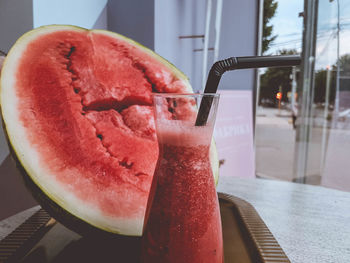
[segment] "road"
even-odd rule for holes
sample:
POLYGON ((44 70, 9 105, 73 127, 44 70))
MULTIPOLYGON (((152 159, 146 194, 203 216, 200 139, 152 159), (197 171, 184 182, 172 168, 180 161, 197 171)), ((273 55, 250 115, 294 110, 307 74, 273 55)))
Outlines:
POLYGON ((255 139, 256 163, 256 172, 258 176, 270 178, 275 178, 290 181, 294 180, 293 179, 294 147, 295 147, 295 131, 293 129, 290 117, 281 117, 281 116, 290 116, 290 112, 282 111, 280 116, 277 116, 279 112, 277 109, 263 108, 259 108, 257 114, 256 122, 255 139))
MULTIPOLYGON (((257 112, 255 138, 256 164, 256 173, 259 177, 279 179, 289 181, 295 181, 294 163, 296 139, 295 140, 296 132, 293 128, 289 111, 269 108, 259 108, 257 112)), ((339 122, 336 128, 327 127, 326 132, 324 148, 322 147, 323 133, 322 121, 316 120, 310 137, 305 182, 309 184, 322 185, 342 190, 350 191, 350 127, 339 122), (320 161, 324 158, 325 161, 320 161)))

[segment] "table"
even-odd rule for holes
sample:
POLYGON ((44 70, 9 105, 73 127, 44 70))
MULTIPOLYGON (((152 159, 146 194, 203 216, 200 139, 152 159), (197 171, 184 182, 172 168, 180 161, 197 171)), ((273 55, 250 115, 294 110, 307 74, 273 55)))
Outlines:
POLYGON ((241 198, 252 204, 275 237, 291 261, 292 262, 326 262, 350 262, 350 193, 318 186, 306 185, 281 181, 262 179, 220 178, 218 191, 229 193, 241 198))
MULTIPOLYGON (((350 262, 350 193, 317 186, 305 185, 287 182, 264 179, 252 179, 233 177, 221 177, 219 181, 218 191, 237 196, 247 201, 253 205, 291 261, 292 262, 315 262, 320 263, 325 262, 350 262)), ((15 215, 0 222, 0 240, 4 237, 41 207, 37 206, 15 215)))

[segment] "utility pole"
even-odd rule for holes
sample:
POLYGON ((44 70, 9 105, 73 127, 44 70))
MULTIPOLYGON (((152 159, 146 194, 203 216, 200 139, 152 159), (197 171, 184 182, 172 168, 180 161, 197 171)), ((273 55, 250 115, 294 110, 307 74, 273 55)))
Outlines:
POLYGON ((309 155, 310 136, 312 129, 312 114, 314 80, 315 52, 317 34, 318 0, 309 0, 304 2, 304 19, 303 42, 303 61, 301 67, 301 72, 302 74, 300 84, 301 84, 299 97, 298 101, 300 110, 298 127, 296 130, 296 138, 294 162, 294 182, 305 183, 306 179, 309 155))
MULTIPOLYGON (((336 86, 335 105, 335 116, 336 120, 338 119, 339 111, 339 99, 340 81, 340 59, 339 61, 340 55, 340 5, 339 0, 336 0, 337 4, 337 63, 336 82, 336 86)), ((335 0, 330 0, 330 2, 333 2, 335 0)))
POLYGON ((278 101, 278 113, 279 115, 281 114, 280 110, 281 112, 281 108, 282 92, 282 87, 280 84, 279 89, 279 90, 277 94, 276 93, 276 97, 278 101))
POLYGON ((292 112, 295 108, 296 100, 296 89, 297 85, 296 78, 296 68, 294 65, 292 68, 292 83, 291 100, 291 106, 292 112))
POLYGON ((321 164, 320 168, 321 172, 321 177, 323 174, 324 165, 326 154, 326 148, 327 143, 326 143, 328 128, 328 116, 329 100, 330 86, 331 76, 331 72, 329 64, 327 67, 326 82, 325 104, 324 111, 323 128, 322 132, 321 157, 321 164))

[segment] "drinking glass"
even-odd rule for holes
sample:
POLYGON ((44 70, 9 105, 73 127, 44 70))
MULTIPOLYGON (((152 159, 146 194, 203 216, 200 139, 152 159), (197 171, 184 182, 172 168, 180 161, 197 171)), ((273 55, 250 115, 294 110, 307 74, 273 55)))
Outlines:
POLYGON ((210 159, 210 148, 219 98, 219 94, 155 94, 153 97, 157 135, 159 146, 159 156, 153 180, 146 212, 144 233, 142 243, 142 262, 149 263, 163 262, 202 263, 223 263, 223 247, 221 223, 219 206, 210 159), (199 106, 202 100, 211 101, 211 106, 206 121, 202 121, 200 127, 196 122, 199 106))

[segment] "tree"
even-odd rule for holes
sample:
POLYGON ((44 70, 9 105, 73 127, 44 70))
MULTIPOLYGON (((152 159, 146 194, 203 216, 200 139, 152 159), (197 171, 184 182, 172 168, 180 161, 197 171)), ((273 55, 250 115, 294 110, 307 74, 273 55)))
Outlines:
MULTIPOLYGON (((275 68, 268 68, 265 73, 261 75, 260 90, 260 98, 259 103, 263 99, 267 99, 277 104, 276 97, 277 91, 278 93, 280 86, 282 89, 282 101, 288 101, 287 93, 291 90, 292 81, 290 77, 292 73, 292 67, 283 67, 279 68, 277 67, 275 68)), ((297 54, 297 50, 283 50, 278 52, 281 55, 290 55, 297 54)))
MULTIPOLYGON (((321 69, 315 72, 315 79, 314 84, 315 88, 314 97, 314 102, 317 103, 324 102, 325 100, 326 87, 327 75, 327 70, 325 69, 321 69)), ((334 75, 335 74, 332 74, 332 78, 334 75)))
MULTIPOLYGON (((340 68, 341 76, 350 76, 350 54, 345 54, 339 58, 340 68)), ((336 65, 333 66, 334 70, 336 70, 336 65)))
MULTIPOLYGON (((319 69, 315 74, 315 81, 314 103, 320 103, 325 102, 326 87, 327 77, 327 69, 319 69)), ((350 54, 345 54, 339 58, 340 80, 340 91, 350 90, 350 54)), ((336 93, 337 63, 331 66, 329 77, 330 77, 329 100, 330 105, 334 103, 336 93)))
POLYGON ((263 26, 262 47, 262 51, 263 55, 269 48, 269 45, 274 41, 277 36, 278 35, 272 35, 273 27, 273 25, 268 25, 268 24, 270 20, 275 14, 278 4, 275 0, 264 0, 263 15, 263 26))

